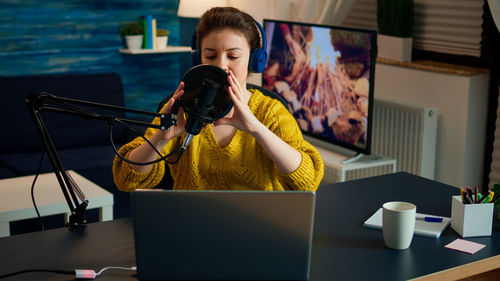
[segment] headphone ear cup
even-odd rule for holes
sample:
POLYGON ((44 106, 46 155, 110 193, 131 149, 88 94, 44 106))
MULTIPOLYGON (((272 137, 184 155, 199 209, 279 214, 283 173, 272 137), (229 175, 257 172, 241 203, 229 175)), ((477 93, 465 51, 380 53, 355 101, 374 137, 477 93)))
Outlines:
POLYGON ((249 65, 249 72, 256 73, 261 73, 264 71, 267 58, 267 54, 265 50, 261 49, 253 48, 251 51, 249 65))
POLYGON ((249 72, 257 73, 261 73, 264 71, 267 59, 267 51, 266 53, 267 45, 267 40, 265 32, 263 28, 258 22, 254 20, 256 26, 261 36, 262 44, 261 48, 255 48, 251 50, 249 64, 249 72))

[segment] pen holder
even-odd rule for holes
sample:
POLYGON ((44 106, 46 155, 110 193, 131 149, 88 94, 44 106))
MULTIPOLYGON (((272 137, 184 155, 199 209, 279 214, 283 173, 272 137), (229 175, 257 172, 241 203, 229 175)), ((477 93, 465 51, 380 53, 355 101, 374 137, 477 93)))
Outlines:
POLYGON ((451 226, 455 231, 463 237, 491 236, 493 216, 493 203, 463 204, 460 196, 453 196, 452 199, 451 226))

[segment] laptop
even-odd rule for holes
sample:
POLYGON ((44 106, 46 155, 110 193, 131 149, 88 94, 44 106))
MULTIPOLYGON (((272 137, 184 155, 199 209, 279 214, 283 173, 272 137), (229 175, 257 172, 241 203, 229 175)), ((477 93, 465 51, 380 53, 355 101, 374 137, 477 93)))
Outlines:
POLYGON ((309 276, 315 201, 315 193, 304 191, 271 192, 257 191, 187 191, 165 190, 137 190, 131 192, 132 212, 137 271, 138 278, 144 280, 308 280, 309 276))

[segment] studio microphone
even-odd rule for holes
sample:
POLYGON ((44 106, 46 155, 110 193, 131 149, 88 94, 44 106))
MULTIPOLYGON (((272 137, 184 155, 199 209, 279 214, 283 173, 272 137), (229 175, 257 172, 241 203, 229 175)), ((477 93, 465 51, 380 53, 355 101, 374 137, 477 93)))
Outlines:
POLYGON ((181 146, 181 155, 187 148, 195 135, 199 134, 201 129, 206 125, 212 123, 216 120, 225 116, 231 110, 233 103, 227 92, 228 84, 227 80, 228 74, 220 68, 212 65, 197 65, 189 70, 183 77, 184 84, 184 94, 180 100, 180 104, 186 113, 187 117, 185 129, 186 135, 181 146))
POLYGON ((194 135, 198 134, 203 126, 207 123, 213 122, 209 117, 208 113, 213 109, 213 102, 217 93, 217 89, 221 86, 210 79, 205 78, 202 83, 199 93, 200 93, 200 97, 193 100, 193 110, 189 115, 186 124, 185 128, 186 132, 186 136, 182 145, 181 149, 185 150, 189 145, 194 135))

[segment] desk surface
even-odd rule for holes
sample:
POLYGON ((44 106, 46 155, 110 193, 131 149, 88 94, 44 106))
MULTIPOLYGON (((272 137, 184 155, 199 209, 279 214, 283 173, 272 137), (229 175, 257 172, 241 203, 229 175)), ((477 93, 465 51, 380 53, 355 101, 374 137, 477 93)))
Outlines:
MULTIPOLYGON (((417 204, 417 212, 446 216, 451 215, 451 196, 459 194, 459 189, 405 173, 398 173, 323 186, 317 192, 316 212, 313 243, 310 280, 404 280, 418 277, 500 254, 500 224, 495 222, 492 237, 466 238, 471 241, 486 244, 485 248, 473 255, 447 249, 442 247, 459 237, 451 228, 447 228, 439 239, 415 236, 409 249, 401 251, 388 249, 384 245, 381 231, 362 227, 363 222, 385 202, 395 200, 408 201, 417 204)), ((70 232, 65 229, 58 229, 42 232, 19 235, 0 239, 0 275, 16 271, 34 268, 61 269, 88 268, 97 270, 110 265, 129 267, 135 265, 135 258, 133 242, 132 222, 129 218, 114 221, 91 224, 82 232, 70 232)), ((74 276, 48 273, 27 273, 8 280, 23 280, 34 278, 41 280, 73 280, 74 276)), ((100 280, 135 280, 129 271, 105 271, 100 280)))

